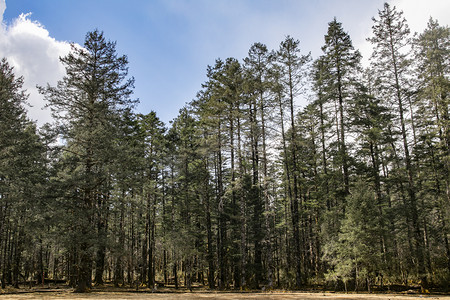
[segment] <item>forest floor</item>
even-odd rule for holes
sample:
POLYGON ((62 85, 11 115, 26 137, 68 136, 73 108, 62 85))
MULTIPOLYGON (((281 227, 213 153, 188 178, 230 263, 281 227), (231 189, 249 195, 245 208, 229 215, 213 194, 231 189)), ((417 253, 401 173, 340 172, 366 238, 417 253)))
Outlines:
POLYGON ((187 293, 147 293, 143 292, 139 293, 121 292, 94 292, 83 294, 76 294, 69 290, 60 290, 62 291, 9 294, 0 295, 0 299, 92 299, 165 299, 170 300, 184 299, 188 300, 201 299, 219 299, 217 300, 234 299, 277 300, 298 299, 307 300, 328 299, 351 300, 373 299, 374 300, 396 300, 429 299, 450 299, 450 296, 432 295, 412 295, 390 294, 351 294, 319 293, 290 292, 280 293, 275 292, 271 293, 235 293, 213 292, 207 292, 201 293, 197 292, 187 293))
POLYGON ((445 299, 450 300, 450 295, 446 294, 420 294, 416 291, 412 290, 399 293, 349 293, 316 291, 312 292, 308 291, 301 292, 285 291, 279 290, 267 292, 260 292, 214 291, 202 289, 195 289, 191 292, 185 289, 164 288, 153 291, 146 288, 142 288, 138 290, 123 288, 115 288, 111 286, 98 288, 94 288, 88 293, 74 293, 72 288, 65 286, 38 286, 30 288, 28 287, 17 289, 8 288, 0 291, 0 299, 106 299, 110 300, 117 299, 155 299, 172 300, 185 299, 189 300, 198 299, 202 300, 215 299, 221 300, 230 299, 278 300, 299 299, 305 300, 330 299, 349 300, 360 300, 364 299, 375 300, 401 300, 424 299, 445 299))

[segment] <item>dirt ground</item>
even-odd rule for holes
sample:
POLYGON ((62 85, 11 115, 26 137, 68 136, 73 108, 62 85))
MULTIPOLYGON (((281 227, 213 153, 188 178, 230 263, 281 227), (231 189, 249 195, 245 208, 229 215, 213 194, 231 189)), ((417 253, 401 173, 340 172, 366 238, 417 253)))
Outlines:
POLYGON ((450 296, 438 295, 424 295, 416 294, 412 295, 406 294, 347 294, 323 292, 312 293, 300 292, 280 292, 282 291, 263 293, 244 293, 222 292, 188 292, 166 293, 158 292, 154 293, 148 292, 107 292, 95 291, 84 294, 76 294, 70 289, 64 289, 60 290, 45 290, 29 292, 23 292, 4 294, 0 295, 0 299, 106 299, 110 300, 115 299, 185 299, 189 300, 198 299, 245 299, 272 300, 296 299, 309 300, 324 299, 355 300, 367 299, 380 300, 401 300, 424 299, 446 299, 450 300, 450 296))

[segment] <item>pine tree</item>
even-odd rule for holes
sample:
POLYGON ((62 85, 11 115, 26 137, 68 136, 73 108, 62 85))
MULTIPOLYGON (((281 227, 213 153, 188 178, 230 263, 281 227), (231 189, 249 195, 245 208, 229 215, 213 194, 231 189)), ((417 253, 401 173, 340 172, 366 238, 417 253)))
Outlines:
POLYGON ((119 132, 121 115, 132 107, 134 102, 130 100, 133 84, 133 79, 127 78, 127 56, 117 56, 114 43, 105 40, 102 32, 97 30, 87 33, 83 49, 73 45, 71 53, 61 59, 67 74, 55 87, 48 86, 40 89, 53 112, 54 116, 61 126, 61 134, 64 141, 64 154, 62 158, 64 168, 60 171, 60 180, 66 189, 60 199, 68 211, 66 229, 68 233, 67 238, 67 244, 72 253, 72 262, 75 274, 75 280, 78 292, 85 292, 91 285, 92 259, 97 243, 94 224, 97 210, 101 210, 106 207, 100 200, 106 197, 111 188, 108 186, 110 177, 109 167, 113 164, 116 157, 117 140, 120 136, 119 132))
POLYGON ((307 64, 310 60, 310 55, 300 55, 299 41, 288 36, 281 44, 277 53, 277 57, 280 69, 282 75, 281 80, 283 84, 286 101, 290 114, 290 134, 292 160, 290 162, 293 169, 289 171, 286 167, 286 171, 292 175, 292 182, 287 182, 288 185, 292 185, 290 197, 291 205, 291 218, 293 231, 295 266, 295 287, 299 289, 303 281, 301 269, 302 254, 300 240, 300 226, 299 203, 301 192, 299 189, 299 170, 297 157, 296 136, 297 131, 295 121, 295 99, 303 91, 306 78, 306 68, 307 64))
MULTIPOLYGON (((448 215, 450 199, 450 163, 450 133, 449 128, 450 124, 448 107, 449 101, 450 82, 448 76, 450 72, 449 66, 450 52, 450 30, 448 26, 440 26, 437 20, 430 19, 426 29, 414 39, 415 73, 417 77, 417 82, 420 87, 418 94, 418 119, 420 142, 420 154, 423 167, 419 173, 425 185, 432 185, 431 189, 439 219, 441 220, 440 230, 443 235, 437 239, 443 241, 447 258, 447 270, 450 274, 450 248, 448 238, 449 229, 448 225, 449 215, 448 215)), ((433 228, 432 222, 429 227, 433 228)), ((432 215, 433 211, 428 212, 432 215)))
POLYGON ((328 24, 328 31, 325 37, 325 44, 322 48, 324 53, 323 58, 326 70, 326 82, 328 86, 326 90, 328 101, 333 101, 337 104, 336 115, 337 132, 339 160, 342 173, 343 192, 344 196, 349 194, 350 183, 348 145, 345 135, 347 131, 346 112, 347 101, 352 97, 355 81, 355 76, 358 71, 361 56, 359 51, 355 50, 349 35, 344 31, 341 23, 335 19, 328 24))
MULTIPOLYGON (((357 166, 357 171, 372 187, 374 194, 375 205, 377 209, 372 217, 377 224, 376 234, 378 238, 379 252, 383 254, 384 267, 396 264, 392 260, 394 256, 392 252, 395 251, 392 240, 395 240, 395 236, 387 234, 388 226, 388 219, 386 209, 389 206, 386 200, 387 196, 383 188, 386 184, 386 179, 382 174, 382 162, 385 158, 384 148, 386 148, 387 143, 387 135, 386 128, 389 126, 392 115, 381 99, 377 98, 373 95, 373 73, 369 70, 365 70, 364 75, 360 80, 355 97, 350 103, 349 108, 350 125, 352 126, 352 131, 357 133, 357 140, 358 148, 354 158, 357 166)), ((394 232, 393 220, 390 223, 390 230, 394 232)), ((371 266, 380 270, 384 269, 380 266, 371 266)))
POLYGON ((260 130, 255 132, 258 141, 261 145, 258 150, 261 154, 260 166, 258 166, 261 170, 262 183, 259 184, 261 192, 262 202, 264 205, 264 224, 263 255, 267 262, 267 288, 273 288, 273 271, 274 269, 272 260, 273 254, 272 243, 273 231, 271 219, 273 216, 273 212, 271 208, 270 198, 272 197, 270 190, 270 184, 271 178, 269 171, 273 163, 270 158, 270 151, 271 145, 270 141, 273 136, 271 130, 274 126, 273 117, 276 106, 274 102, 273 92, 271 90, 272 81, 271 83, 270 69, 274 62, 275 56, 273 52, 269 52, 266 45, 259 43, 254 43, 250 49, 248 55, 244 60, 244 65, 246 73, 246 84, 251 95, 256 101, 256 113, 255 120, 260 130))
MULTIPOLYGON (((160 121, 155 112, 151 112, 146 115, 139 115, 138 125, 139 123, 140 134, 143 139, 144 145, 144 168, 142 176, 144 177, 143 182, 143 196, 145 203, 145 236, 143 246, 143 260, 142 264, 147 277, 147 286, 153 289, 155 282, 155 276, 154 271, 156 244, 155 236, 156 224, 156 209, 162 193, 159 188, 160 179, 162 167, 162 158, 165 144, 164 135, 165 130, 163 122, 160 121)), ((145 274, 141 275, 145 278, 145 274)))
POLYGON ((17 288, 21 279, 22 267, 25 259, 30 259, 35 248, 35 243, 44 237, 45 233, 37 230, 36 225, 45 227, 44 218, 40 216, 46 214, 44 207, 45 183, 47 178, 46 155, 46 148, 43 140, 39 135, 35 125, 26 116, 25 104, 28 96, 22 89, 23 77, 16 78, 13 69, 4 58, 0 62, 0 266, 2 289, 7 284, 11 284, 17 288))
POLYGON ((397 11, 395 7, 392 7, 385 2, 383 10, 379 10, 379 19, 373 18, 374 23, 373 27, 373 37, 368 39, 374 46, 374 50, 371 59, 375 72, 378 74, 377 78, 378 86, 383 98, 389 103, 396 104, 397 108, 397 114, 402 142, 402 146, 404 155, 404 164, 407 175, 407 180, 406 184, 409 201, 407 205, 407 219, 411 219, 413 234, 415 257, 417 259, 418 273, 425 286, 426 284, 426 273, 424 257, 424 248, 422 235, 419 221, 419 217, 415 176, 407 128, 407 117, 406 102, 408 95, 409 88, 408 83, 409 78, 408 74, 411 70, 411 62, 408 57, 409 53, 407 49, 410 44, 409 33, 410 31, 402 12, 397 11))
POLYGON ((347 292, 349 282, 353 283, 356 291, 361 283, 366 283, 370 292, 370 282, 375 276, 381 256, 379 250, 377 237, 378 225, 377 219, 372 217, 377 214, 375 198, 375 194, 372 189, 368 189, 364 181, 360 181, 356 183, 352 193, 348 198, 347 208, 338 237, 336 244, 332 247, 325 250, 325 255, 330 262, 332 267, 328 272, 327 277, 334 280, 341 280, 344 284, 347 292))

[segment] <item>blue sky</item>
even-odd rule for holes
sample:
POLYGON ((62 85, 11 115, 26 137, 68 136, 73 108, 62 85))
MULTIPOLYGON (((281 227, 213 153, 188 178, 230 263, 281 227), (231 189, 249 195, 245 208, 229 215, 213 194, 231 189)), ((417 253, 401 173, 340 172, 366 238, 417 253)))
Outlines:
MULTIPOLYGON (((18 73, 25 76, 25 86, 30 93, 30 116, 41 124, 49 119, 49 112, 40 109, 44 102, 33 89, 36 84, 55 84, 63 72, 56 59, 69 50, 67 42, 83 43, 86 32, 97 28, 104 31, 106 38, 117 42, 118 53, 127 55, 129 59, 129 73, 136 78, 135 97, 140 99, 138 111, 144 113, 154 110, 165 123, 177 116, 179 109, 193 98, 205 80, 206 66, 214 63, 215 58, 234 57, 242 61, 253 42, 263 42, 271 49, 276 49, 287 34, 299 39, 304 53, 312 52, 313 59, 320 55, 327 24, 335 17, 342 23, 345 30, 349 32, 355 46, 368 56, 371 48, 364 39, 370 35, 372 23, 371 19, 383 5, 383 0, 271 0, 83 0, 72 1, 64 0, 0 0, 0 15, 4 7, 2 30, 0 34, 0 56, 6 56, 15 67, 18 73), (18 18, 21 14, 32 12, 30 16, 18 18)), ((442 25, 449 25, 450 1, 436 0, 423 1, 417 0, 390 0, 391 4, 403 10, 413 31, 422 31, 430 15, 439 20, 442 25)), ((305 104, 305 99, 299 99, 299 104, 305 104)))

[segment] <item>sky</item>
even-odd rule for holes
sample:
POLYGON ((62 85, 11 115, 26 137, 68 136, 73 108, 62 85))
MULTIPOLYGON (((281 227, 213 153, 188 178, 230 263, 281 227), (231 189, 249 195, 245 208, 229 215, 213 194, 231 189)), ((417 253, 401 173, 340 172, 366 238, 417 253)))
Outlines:
MULTIPOLYGON (((257 42, 265 43, 269 49, 276 50, 288 34, 299 40, 303 54, 311 53, 313 59, 320 55, 328 24, 335 16, 352 38, 354 47, 362 52, 365 62, 370 55, 372 47, 365 39, 371 35, 372 17, 378 17, 378 10, 383 8, 384 0, 128 0, 79 0, 75 1, 47 0, 0 0, 0 57, 6 57, 18 76, 24 76, 24 87, 29 94, 29 117, 40 125, 51 120, 50 109, 43 109, 45 104, 42 96, 37 92, 36 85, 55 85, 64 75, 64 68, 59 61, 59 57, 64 57, 70 50, 70 43, 83 44, 87 32, 97 29, 104 31, 106 38, 117 43, 118 55, 127 55, 129 62, 129 74, 136 79, 133 98, 138 98, 140 102, 136 110, 145 114, 153 110, 161 120, 167 124, 178 115, 179 110, 196 96, 206 78, 207 65, 213 65, 217 58, 233 57, 241 61, 245 58, 251 45, 257 42)), ((423 32, 430 16, 438 20, 441 25, 450 25, 450 0, 388 0, 387 2, 403 11, 412 32, 423 32)), ((306 99, 299 99, 300 105, 305 105, 306 99)))

